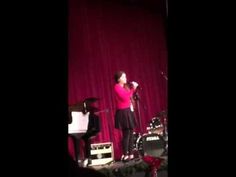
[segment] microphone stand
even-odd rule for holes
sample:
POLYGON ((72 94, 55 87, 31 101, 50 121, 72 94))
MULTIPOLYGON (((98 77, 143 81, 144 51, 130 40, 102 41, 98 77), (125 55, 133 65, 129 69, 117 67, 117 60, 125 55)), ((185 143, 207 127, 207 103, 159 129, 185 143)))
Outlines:
MULTIPOLYGON (((167 113, 165 113, 163 114, 164 118, 164 121, 163 119, 164 122, 163 121, 164 124, 164 132, 162 133, 164 133, 163 137, 165 142, 165 150, 164 154, 168 154, 168 128, 167 130, 168 125, 167 118, 167 113)), ((162 71, 160 72, 163 77, 167 82, 168 80, 168 78, 164 72, 162 71)))
POLYGON ((138 121, 139 127, 141 132, 143 133, 143 129, 141 125, 141 119, 140 104, 139 103, 140 97, 137 90, 136 90, 133 96, 134 101, 135 100, 137 108, 138 114, 138 121))
POLYGON ((164 137, 165 141, 168 141, 168 134, 167 123, 168 125, 167 121, 167 117, 168 116, 164 115, 164 137))
MULTIPOLYGON (((168 141, 168 136, 167 123, 167 117, 165 113, 164 118, 164 135, 165 141, 168 141)), ((168 81, 168 77, 162 72, 162 74, 166 81, 168 81)))

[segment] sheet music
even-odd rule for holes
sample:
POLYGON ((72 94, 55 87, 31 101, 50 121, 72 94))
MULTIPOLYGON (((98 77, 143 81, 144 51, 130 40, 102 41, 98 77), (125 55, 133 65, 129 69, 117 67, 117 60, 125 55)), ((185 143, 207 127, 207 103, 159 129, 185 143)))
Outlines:
POLYGON ((89 112, 88 112, 85 114, 84 114, 81 112, 72 111, 71 113, 72 117, 72 123, 68 125, 68 128, 69 134, 74 133, 85 133, 87 131, 89 119, 89 112))

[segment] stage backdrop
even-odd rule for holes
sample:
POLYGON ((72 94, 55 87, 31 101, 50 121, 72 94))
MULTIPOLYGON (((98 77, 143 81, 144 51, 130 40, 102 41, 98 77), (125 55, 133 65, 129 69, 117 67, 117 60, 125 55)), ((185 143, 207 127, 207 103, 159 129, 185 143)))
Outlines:
POLYGON ((115 98, 113 90, 114 82, 113 75, 118 70, 122 70, 126 72, 129 81, 135 81, 139 83, 140 87, 138 92, 139 96, 139 100, 135 110, 137 121, 140 117, 141 127, 137 127, 136 132, 147 133, 146 128, 152 118, 156 116, 160 111, 167 110, 167 81, 163 75, 167 73, 167 52, 166 37, 163 17, 158 9, 157 2, 156 6, 140 5, 133 3, 127 3, 124 1, 92 0, 69 0, 68 39, 68 71, 68 104, 70 105, 81 101, 89 97, 96 97, 100 99, 94 104, 102 111, 99 113, 101 125, 101 132, 93 139, 93 143, 113 142, 114 146, 115 158, 118 159, 121 154, 121 136, 120 132, 114 128, 115 98))

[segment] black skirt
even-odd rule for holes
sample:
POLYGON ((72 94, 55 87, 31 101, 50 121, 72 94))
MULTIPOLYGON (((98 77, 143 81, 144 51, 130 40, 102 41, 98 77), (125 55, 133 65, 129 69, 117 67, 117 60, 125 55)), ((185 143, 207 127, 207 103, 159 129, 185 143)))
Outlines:
POLYGON ((137 124, 135 118, 134 112, 131 111, 130 108, 125 108, 127 109, 120 109, 116 111, 115 116, 115 128, 120 129, 131 129, 135 128, 137 124))

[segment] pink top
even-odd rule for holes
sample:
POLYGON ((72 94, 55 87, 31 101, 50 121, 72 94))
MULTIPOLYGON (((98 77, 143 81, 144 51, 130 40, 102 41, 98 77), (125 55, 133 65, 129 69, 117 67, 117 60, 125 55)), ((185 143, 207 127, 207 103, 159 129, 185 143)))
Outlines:
POLYGON ((122 109, 129 108, 131 105, 131 97, 134 92, 134 88, 132 88, 129 90, 125 89, 125 88, 118 84, 115 84, 114 89, 115 93, 116 103, 117 109, 122 109))

